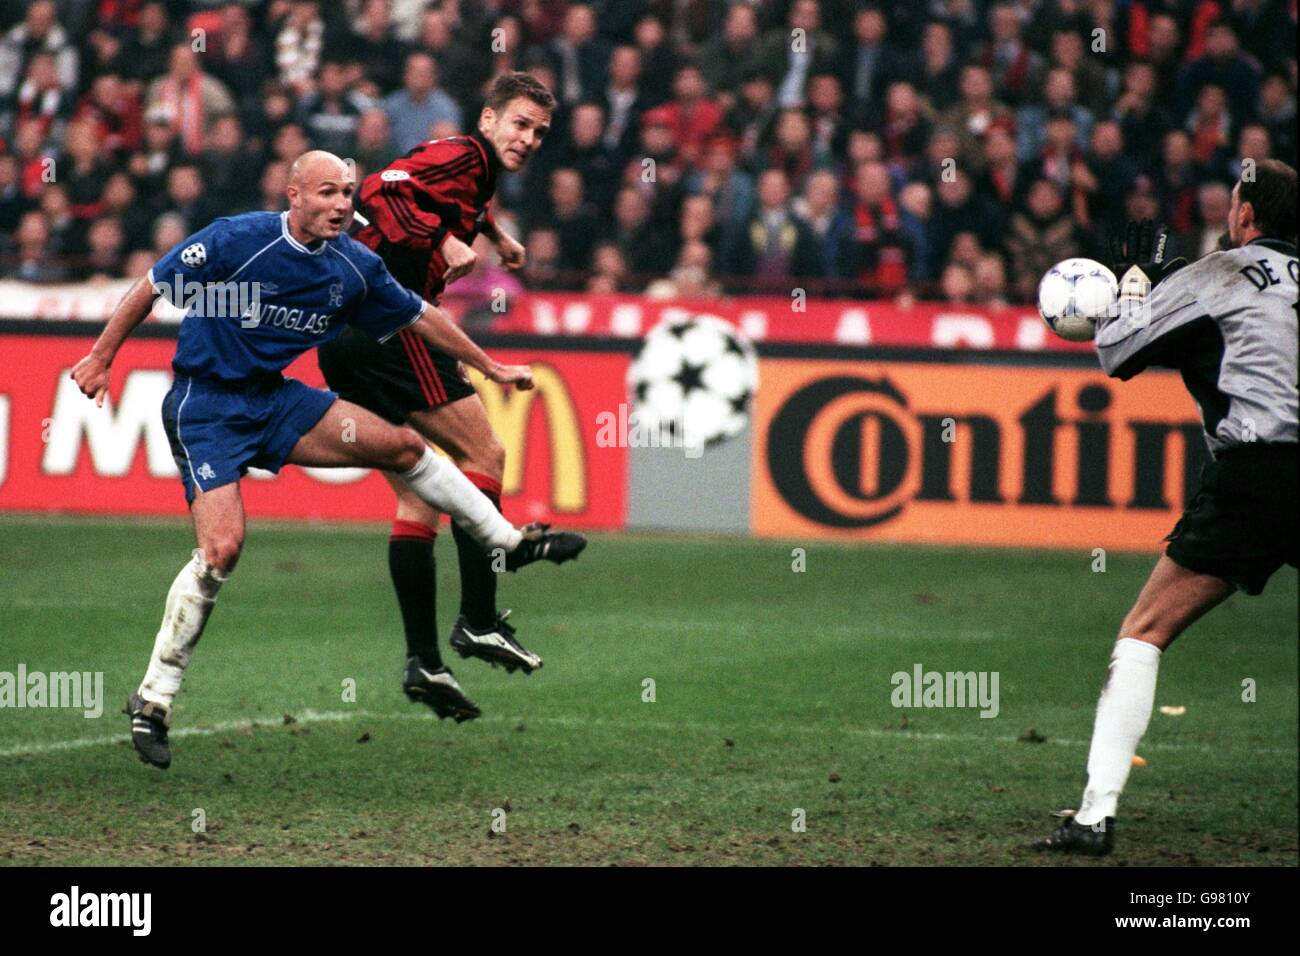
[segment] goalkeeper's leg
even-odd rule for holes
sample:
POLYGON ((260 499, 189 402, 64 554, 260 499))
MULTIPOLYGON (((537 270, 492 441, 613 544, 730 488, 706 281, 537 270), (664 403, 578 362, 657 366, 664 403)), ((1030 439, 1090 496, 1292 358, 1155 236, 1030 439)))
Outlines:
POLYGON ((1167 556, 1161 556, 1134 605, 1123 622, 1097 706, 1093 735, 1088 762, 1088 781, 1076 819, 1080 825, 1090 826, 1115 816, 1118 800, 1128 777, 1137 748, 1149 722, 1154 703, 1157 672, 1162 652, 1190 625, 1233 593, 1233 587, 1222 579, 1188 570, 1167 556))
POLYGON ((1114 826, 1118 802, 1126 783, 1139 744, 1147 728, 1154 705, 1158 668, 1163 651, 1190 625, 1233 593, 1233 586, 1215 576, 1195 572, 1162 555, 1122 625, 1098 702, 1087 766, 1087 782, 1078 812, 1051 834, 1033 845, 1038 849, 1104 855, 1114 846, 1114 826))

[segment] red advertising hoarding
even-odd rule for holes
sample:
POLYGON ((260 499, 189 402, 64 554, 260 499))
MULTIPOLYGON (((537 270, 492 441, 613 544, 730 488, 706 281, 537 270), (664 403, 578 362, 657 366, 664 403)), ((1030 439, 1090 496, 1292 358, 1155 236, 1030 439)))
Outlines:
MULTIPOLYGON (((184 494, 161 422, 161 401, 171 382, 172 339, 141 338, 127 342, 113 364, 110 396, 102 409, 80 394, 68 373, 91 345, 90 337, 0 334, 0 510, 114 514, 185 514, 184 494)), ((495 429, 508 451, 503 503, 507 516, 518 523, 540 520, 570 527, 621 528, 626 518, 626 449, 596 446, 596 415, 626 400, 627 354, 497 349, 493 354, 504 363, 529 362, 534 366, 537 388, 530 392, 508 391, 492 383, 476 382, 495 429)), ((383 520, 393 516, 393 496, 380 475, 364 469, 305 469, 287 465, 276 478, 253 472, 241 485, 247 511, 253 517, 383 520)), ((324 386, 312 351, 300 358, 286 373, 315 386, 324 386)))
POLYGON ((639 296, 528 293, 511 301, 508 311, 492 322, 493 332, 508 334, 584 336, 639 338, 661 321, 677 321, 698 314, 714 314, 736 325, 755 341, 816 343, 855 346, 896 346, 980 350, 996 349, 1038 352, 1088 352, 1092 343, 1068 342, 1050 334, 1033 307, 996 308, 923 303, 905 309, 889 302, 851 300, 762 297, 658 301, 639 296))

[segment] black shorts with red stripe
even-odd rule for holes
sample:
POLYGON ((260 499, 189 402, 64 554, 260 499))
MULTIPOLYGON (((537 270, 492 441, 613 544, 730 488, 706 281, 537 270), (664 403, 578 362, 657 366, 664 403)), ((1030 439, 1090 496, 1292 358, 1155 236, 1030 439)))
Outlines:
POLYGON ((395 424, 403 423, 411 412, 443 405, 476 394, 462 364, 449 356, 431 348, 411 328, 403 329, 383 344, 349 326, 341 335, 318 350, 318 361, 329 388, 342 398, 366 408, 395 424))

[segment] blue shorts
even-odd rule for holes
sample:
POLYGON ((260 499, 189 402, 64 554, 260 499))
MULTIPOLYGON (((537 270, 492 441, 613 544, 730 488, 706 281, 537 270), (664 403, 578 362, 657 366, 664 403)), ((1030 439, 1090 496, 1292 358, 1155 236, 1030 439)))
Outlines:
POLYGON ((240 480, 250 466, 277 473, 301 437, 315 426, 338 397, 334 392, 312 388, 292 378, 242 385, 231 385, 177 373, 162 405, 163 422, 185 489, 187 503, 193 501, 197 489, 206 492, 240 480))

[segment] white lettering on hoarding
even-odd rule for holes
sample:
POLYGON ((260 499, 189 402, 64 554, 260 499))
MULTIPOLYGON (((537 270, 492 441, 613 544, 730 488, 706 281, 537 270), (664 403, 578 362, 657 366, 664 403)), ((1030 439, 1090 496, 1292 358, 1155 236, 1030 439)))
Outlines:
POLYGON ((88 446, 93 469, 98 476, 122 477, 128 474, 141 440, 144 439, 149 475, 159 478, 173 477, 178 474, 160 414, 161 403, 171 384, 171 373, 158 370, 137 370, 128 374, 118 403, 107 397, 102 409, 84 396, 70 376, 70 368, 60 372, 51 418, 50 436, 42 460, 42 472, 47 475, 71 475, 75 470, 83 438, 88 446))

